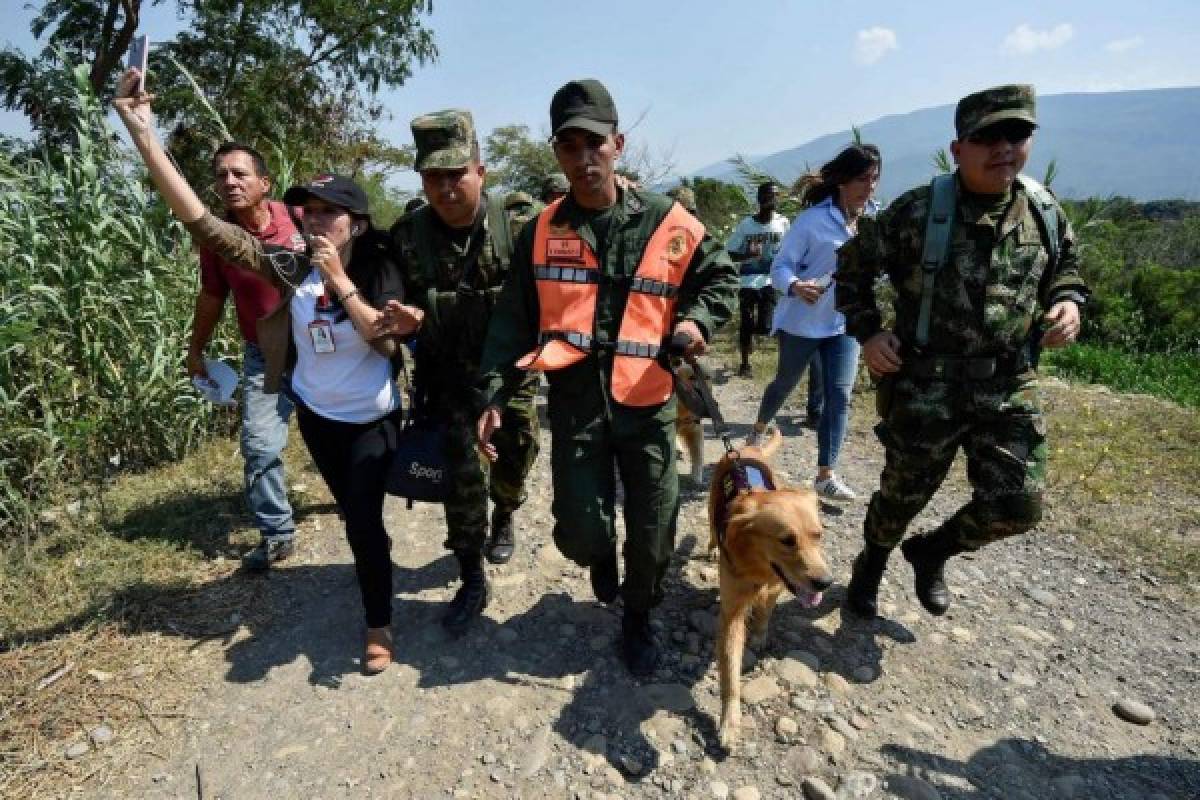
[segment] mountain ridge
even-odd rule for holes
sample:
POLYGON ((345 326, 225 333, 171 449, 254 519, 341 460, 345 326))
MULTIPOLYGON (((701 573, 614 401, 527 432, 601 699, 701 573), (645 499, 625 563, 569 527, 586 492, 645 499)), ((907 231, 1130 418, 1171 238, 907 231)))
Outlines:
MULTIPOLYGON (((1077 198, 1120 195, 1140 201, 1173 198, 1200 200, 1200 167, 1193 163, 1200 145, 1200 86, 1093 93, 1075 92, 1038 97, 1039 129, 1026 173, 1041 178, 1051 160, 1056 162, 1057 174, 1052 187, 1062 197, 1077 198)), ((953 137, 953 104, 885 116, 859 126, 864 141, 880 146, 885 163, 878 196, 889 200, 911 187, 927 182, 934 172, 933 154, 953 137)), ((815 167, 831 158, 852 139, 849 129, 815 138, 798 146, 748 159, 751 164, 789 183, 808 166, 815 167)), ((726 160, 695 170, 691 175, 740 183, 736 169, 726 160)))

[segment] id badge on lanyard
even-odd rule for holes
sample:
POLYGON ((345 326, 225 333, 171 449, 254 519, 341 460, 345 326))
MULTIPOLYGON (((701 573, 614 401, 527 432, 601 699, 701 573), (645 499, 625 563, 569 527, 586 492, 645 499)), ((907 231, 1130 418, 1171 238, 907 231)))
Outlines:
POLYGON ((331 321, 326 319, 319 319, 309 323, 308 328, 314 351, 319 354, 333 353, 336 349, 334 344, 333 329, 331 321))
MULTIPOLYGON (((318 318, 308 324, 308 330, 314 351, 319 354, 333 353, 336 349, 334 341, 332 322, 327 318, 318 318)), ((322 285, 322 293, 316 298, 315 309, 318 315, 333 313, 333 308, 328 295, 322 285)))

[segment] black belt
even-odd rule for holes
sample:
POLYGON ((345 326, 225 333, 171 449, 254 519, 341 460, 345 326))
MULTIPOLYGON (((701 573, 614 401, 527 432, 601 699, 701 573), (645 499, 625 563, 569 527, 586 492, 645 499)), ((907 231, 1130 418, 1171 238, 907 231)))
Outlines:
POLYGON ((974 357, 956 356, 927 356, 908 354, 903 356, 903 372, 917 378, 951 381, 980 381, 998 377, 1010 377, 1030 369, 1030 362, 1024 351, 1018 353, 995 356, 974 357))
POLYGON ((621 340, 614 342, 598 342, 591 336, 575 332, 548 331, 540 333, 539 342, 543 345, 553 340, 564 341, 584 352, 601 351, 611 352, 620 355, 656 359, 663 348, 657 345, 621 340))

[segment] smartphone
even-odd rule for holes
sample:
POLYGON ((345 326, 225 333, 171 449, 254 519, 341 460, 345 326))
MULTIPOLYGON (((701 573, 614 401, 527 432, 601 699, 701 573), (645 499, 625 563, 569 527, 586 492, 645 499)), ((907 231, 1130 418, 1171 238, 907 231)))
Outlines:
POLYGON ((145 90, 145 79, 147 68, 149 41, 147 35, 134 36, 129 49, 126 64, 126 68, 137 68, 140 72, 139 82, 136 91, 141 92, 145 90))

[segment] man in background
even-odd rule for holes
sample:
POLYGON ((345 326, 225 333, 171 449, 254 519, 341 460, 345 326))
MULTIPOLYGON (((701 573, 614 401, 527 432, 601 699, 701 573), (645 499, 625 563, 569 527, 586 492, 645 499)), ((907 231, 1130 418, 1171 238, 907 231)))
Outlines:
MULTIPOLYGON (((258 344, 256 322, 277 306, 281 298, 274 285, 254 273, 228 263, 209 250, 200 249, 201 284, 195 307, 186 364, 189 376, 208 378, 203 355, 224 309, 226 298, 232 294, 244 346, 241 404, 242 425, 240 438, 246 502, 262 537, 259 544, 242 558, 244 568, 259 573, 294 553, 295 524, 286 489, 282 452, 286 444, 292 404, 284 394, 263 392, 264 359, 258 344)), ((248 145, 232 142, 219 146, 212 159, 215 190, 223 206, 226 219, 244 228, 265 243, 303 250, 304 242, 284 204, 268 199, 272 183, 262 156, 248 145)))

